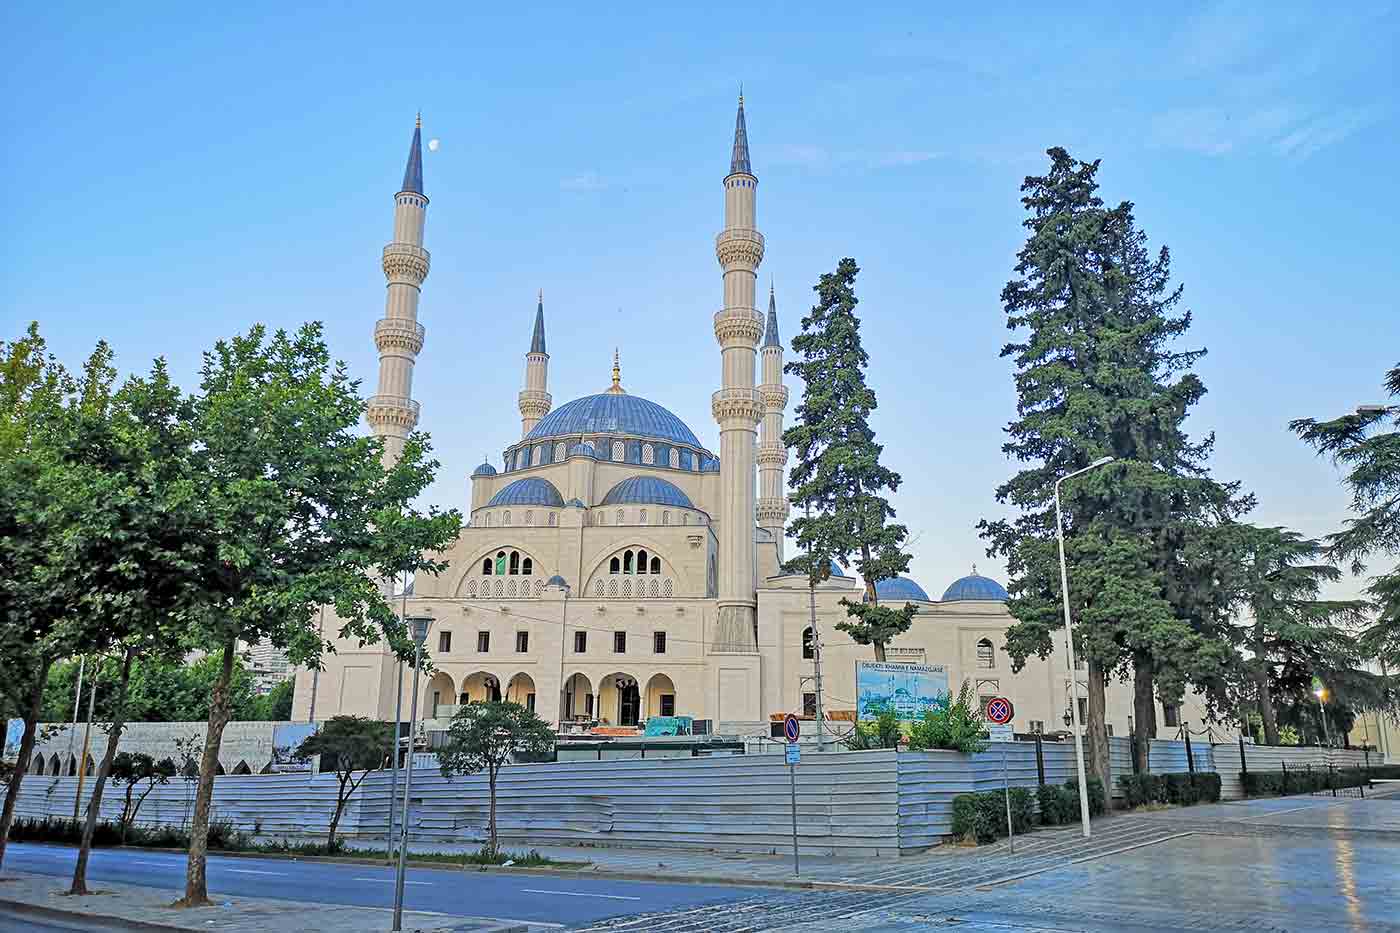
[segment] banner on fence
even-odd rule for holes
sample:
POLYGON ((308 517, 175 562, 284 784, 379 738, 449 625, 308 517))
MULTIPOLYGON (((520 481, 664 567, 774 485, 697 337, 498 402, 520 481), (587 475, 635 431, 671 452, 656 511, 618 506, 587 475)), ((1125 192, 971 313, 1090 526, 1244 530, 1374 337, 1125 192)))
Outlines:
POLYGON ((859 661, 856 672, 858 718, 862 720, 874 719, 886 710, 893 710, 900 720, 913 720, 921 718, 927 710, 946 708, 949 702, 948 671, 945 665, 934 665, 859 661))
POLYGON ((304 740, 316 732, 318 727, 315 723, 288 723, 275 726, 273 730, 271 770, 275 772, 316 772, 315 763, 309 759, 299 759, 295 757, 296 750, 304 740))

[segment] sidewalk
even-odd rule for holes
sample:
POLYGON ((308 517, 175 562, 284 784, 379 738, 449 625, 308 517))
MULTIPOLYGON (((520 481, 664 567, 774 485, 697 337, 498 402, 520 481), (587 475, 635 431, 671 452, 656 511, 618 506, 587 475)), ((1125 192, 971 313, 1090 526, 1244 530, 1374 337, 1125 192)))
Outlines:
MULTIPOLYGON (((67 897, 68 879, 53 876, 7 871, 0 879, 0 918, 8 912, 36 919, 100 921, 105 928, 150 931, 212 930, 227 933, 379 933, 391 927, 392 911, 381 909, 235 897, 216 897, 214 908, 180 909, 168 906, 180 896, 178 891, 104 882, 91 887, 98 893, 84 897, 67 897)), ((424 912, 404 912, 403 930, 419 933, 524 933, 527 927, 424 912)))

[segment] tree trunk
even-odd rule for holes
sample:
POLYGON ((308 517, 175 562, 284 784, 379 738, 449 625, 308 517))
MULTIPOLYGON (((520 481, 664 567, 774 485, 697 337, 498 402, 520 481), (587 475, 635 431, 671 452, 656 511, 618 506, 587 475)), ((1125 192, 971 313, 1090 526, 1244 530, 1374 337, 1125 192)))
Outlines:
POLYGON ((185 895, 174 906, 195 907, 208 905, 206 862, 210 810, 215 776, 223 731, 230 718, 230 690, 235 652, 235 640, 231 638, 224 645, 220 675, 213 687, 211 705, 190 830, 190 838, 185 895))
POLYGON ((1137 773, 1150 773, 1150 744, 1156 732, 1154 693, 1154 671, 1151 658, 1144 654, 1134 654, 1134 723, 1132 752, 1137 773))
MULTIPOLYGON (((872 606, 878 606, 878 596, 876 588, 873 582, 865 580, 865 600, 872 606)), ((877 640, 872 640, 874 660, 882 663, 886 661, 886 655, 885 644, 877 640)), ((868 546, 861 547, 862 566, 868 566, 870 559, 870 550, 868 546)))
POLYGON ((1087 749, 1089 764, 1089 777, 1098 777, 1103 785, 1106 796, 1111 797, 1112 789, 1109 744, 1105 726, 1106 682, 1105 672, 1097 661, 1090 659, 1088 665, 1087 728, 1087 749))
POLYGON ((1258 707, 1263 729, 1265 745, 1277 747, 1280 743, 1277 715, 1272 698, 1267 670, 1261 669, 1256 675, 1256 682, 1258 697, 1258 707))
POLYGON ((31 689, 29 706, 25 713, 24 728, 17 760, 6 794, 0 818, 0 866, 3 866, 6 845, 11 828, 23 778, 26 774, 36 741, 38 719, 42 707, 43 693, 51 663, 48 658, 40 662, 36 678, 31 689))
POLYGON ((90 799, 69 895, 85 895, 89 893, 86 886, 86 872, 96 825, 98 821, 104 788, 114 760, 124 726, 126 700, 132 663, 135 655, 135 648, 128 648, 124 655, 119 681, 119 687, 104 757, 98 770, 90 799))
MULTIPOLYGON (((342 780, 336 807, 330 822, 329 827, 327 846, 328 851, 333 851, 335 846, 337 830, 348 796, 345 792, 345 782, 342 780)), ((351 792, 353 793, 353 786, 351 792)))
POLYGON ((488 843, 490 853, 493 858, 498 851, 496 810, 497 780, 497 773, 494 768, 489 771, 488 777, 489 789, 488 843))

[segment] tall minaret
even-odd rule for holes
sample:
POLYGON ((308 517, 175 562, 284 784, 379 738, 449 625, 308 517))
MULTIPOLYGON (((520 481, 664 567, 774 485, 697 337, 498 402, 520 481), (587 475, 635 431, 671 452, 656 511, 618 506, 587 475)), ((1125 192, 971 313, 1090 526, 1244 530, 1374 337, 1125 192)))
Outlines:
POLYGON ((382 265, 387 281, 385 317, 375 324, 375 342, 380 354, 378 393, 368 400, 367 418, 373 433, 383 439, 385 466, 391 466, 401 456, 405 440, 418 422, 420 405, 412 399, 412 377, 416 356, 422 349, 425 332, 417 317, 421 286, 429 271, 429 252, 422 247, 427 198, 423 192, 420 114, 416 123, 401 190, 395 196, 395 220, 394 239, 383 250, 382 265))
POLYGON ((518 406, 522 420, 522 438, 551 410, 552 399, 547 389, 548 354, 546 350, 542 289, 539 296, 530 348, 526 355, 524 387, 518 396, 518 406))
POLYGON ((755 350, 763 332, 763 318, 755 309, 756 274, 764 253, 764 239, 755 226, 756 178, 751 171, 742 94, 739 99, 730 171, 723 183, 725 191, 725 226, 716 239, 716 253, 723 270, 723 306, 714 317, 714 330, 722 351, 722 389, 712 397, 712 412, 720 427, 721 495, 718 536, 718 620, 713 649, 724 653, 757 651, 755 529, 755 428, 764 410, 755 387, 755 350))
POLYGON ((783 367, 783 348, 780 342, 774 292, 770 285, 770 298, 761 352, 762 383, 759 387, 763 410, 757 459, 759 474, 759 495, 756 512, 759 526, 771 532, 776 542, 779 564, 783 559, 786 520, 791 508, 784 493, 784 468, 787 458, 787 448, 782 441, 784 412, 788 401, 788 390, 782 381, 783 367))

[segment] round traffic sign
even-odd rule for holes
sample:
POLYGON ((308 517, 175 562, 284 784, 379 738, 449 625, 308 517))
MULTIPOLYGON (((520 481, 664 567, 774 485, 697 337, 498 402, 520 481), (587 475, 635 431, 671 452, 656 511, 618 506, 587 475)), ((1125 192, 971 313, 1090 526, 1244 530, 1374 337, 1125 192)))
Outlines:
POLYGON ((986 717, 992 724, 1001 725, 1011 722, 1014 714, 1014 708, 1010 700, 1002 697, 996 697, 989 701, 986 710, 986 717))
POLYGON ((784 723, 784 733, 786 738, 789 743, 797 743, 800 737, 800 722, 795 714, 790 713, 785 716, 784 723))

